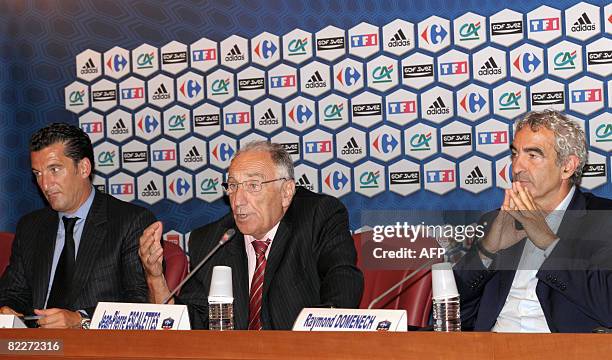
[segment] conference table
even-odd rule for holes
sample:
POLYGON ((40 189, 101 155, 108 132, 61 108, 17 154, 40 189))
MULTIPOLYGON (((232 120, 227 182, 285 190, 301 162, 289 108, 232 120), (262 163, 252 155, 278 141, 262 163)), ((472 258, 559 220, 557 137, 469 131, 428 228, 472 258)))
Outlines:
POLYGON ((88 358, 162 359, 443 359, 448 360, 462 358, 474 360, 483 359, 553 359, 557 360, 578 359, 604 359, 612 357, 612 335, 606 334, 504 334, 477 332, 449 333, 421 332, 340 332, 236 331, 219 332, 207 331, 135 331, 87 330, 12 329, 0 329, 0 357, 8 356, 15 358, 47 358, 79 359, 88 358), (57 350, 32 352, 14 349, 15 344, 41 344, 41 342, 58 344, 57 350), (7 349, 9 342, 13 347, 13 352, 7 349))

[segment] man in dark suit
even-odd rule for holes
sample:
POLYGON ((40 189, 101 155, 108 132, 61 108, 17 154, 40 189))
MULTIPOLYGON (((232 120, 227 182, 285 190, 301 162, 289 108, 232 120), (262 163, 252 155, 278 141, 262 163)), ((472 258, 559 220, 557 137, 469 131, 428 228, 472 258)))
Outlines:
MULTIPOLYGON (((363 289, 363 277, 356 265, 356 251, 348 227, 347 210, 336 198, 295 188, 293 165, 290 156, 280 145, 263 142, 254 142, 241 149, 230 163, 228 181, 224 186, 228 194, 232 212, 215 222, 192 231, 190 242, 191 265, 195 265, 215 246, 222 235, 228 228, 237 228, 237 235, 216 253, 210 260, 182 289, 178 301, 188 305, 193 328, 208 328, 208 305, 207 300, 213 267, 219 264, 232 267, 232 281, 234 300, 234 329, 290 329, 303 307, 326 306, 353 308, 359 305, 363 289)), ((140 255, 146 270, 151 301, 158 303, 170 293, 162 274, 161 223, 157 223, 146 229, 141 239, 140 255)))
POLYGON ((461 312, 463 328, 482 331, 517 332, 591 332, 595 327, 612 327, 612 239, 609 235, 612 201, 582 192, 577 188, 587 157, 585 134, 577 125, 560 112, 548 110, 543 112, 532 112, 517 121, 514 141, 511 146, 513 182, 511 190, 507 188, 501 210, 484 215, 482 224, 486 226, 486 233, 455 267, 455 275, 462 301, 461 312))
POLYGON ((0 313, 21 315, 34 313, 40 317, 38 324, 42 327, 74 328, 86 324, 99 301, 147 302, 147 287, 142 267, 138 257, 138 239, 144 228, 155 221, 154 215, 145 209, 119 200, 94 190, 91 181, 94 161, 92 144, 87 134, 77 127, 66 124, 54 123, 40 130, 31 137, 30 146, 32 170, 42 193, 48 201, 49 206, 26 215, 18 223, 9 265, 0 281, 0 313))

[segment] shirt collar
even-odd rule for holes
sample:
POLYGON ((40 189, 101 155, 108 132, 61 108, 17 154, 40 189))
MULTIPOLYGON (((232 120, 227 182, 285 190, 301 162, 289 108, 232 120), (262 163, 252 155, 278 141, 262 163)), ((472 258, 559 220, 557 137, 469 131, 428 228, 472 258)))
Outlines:
POLYGON ((573 197, 576 190, 576 186, 572 186, 570 190, 566 196, 557 206, 554 210, 547 215, 545 220, 551 229, 556 233, 558 229, 565 212, 567 209, 573 197))
POLYGON ((272 242, 278 229, 280 222, 278 222, 272 229, 268 231, 262 239, 257 239, 250 235, 244 235, 244 239, 249 243, 252 243, 253 241, 260 240, 264 240, 269 239, 271 243, 272 242))
POLYGON ((72 213, 60 212, 58 214, 60 220, 61 220, 63 216, 70 217, 77 217, 80 219, 84 219, 86 218, 89 211, 93 202, 93 200, 95 196, 95 189, 91 185, 91 190, 89 195, 85 202, 78 208, 76 212, 72 213))

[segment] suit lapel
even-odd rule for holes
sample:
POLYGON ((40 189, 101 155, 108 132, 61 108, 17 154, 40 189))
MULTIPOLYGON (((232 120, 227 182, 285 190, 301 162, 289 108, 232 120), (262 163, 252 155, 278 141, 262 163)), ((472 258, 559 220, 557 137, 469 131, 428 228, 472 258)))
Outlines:
POLYGON ((249 296, 248 267, 243 233, 237 232, 234 239, 227 244, 229 253, 228 264, 232 269, 232 275, 234 298, 234 320, 236 329, 246 329, 248 325, 249 296))
POLYGON ((107 233, 107 229, 105 225, 107 221, 107 201, 104 194, 96 192, 92 205, 87 216, 81 237, 76 260, 72 289, 69 299, 69 303, 73 304, 85 285, 90 274, 96 263, 96 256, 99 250, 106 238, 107 233))
POLYGON ((57 212, 51 211, 41 223, 40 226, 38 245, 36 251, 39 255, 34 259, 41 259, 37 266, 37 270, 33 272, 34 276, 33 283, 38 285, 32 286, 33 307, 37 309, 43 309, 50 286, 50 278, 58 227, 59 222, 57 212))

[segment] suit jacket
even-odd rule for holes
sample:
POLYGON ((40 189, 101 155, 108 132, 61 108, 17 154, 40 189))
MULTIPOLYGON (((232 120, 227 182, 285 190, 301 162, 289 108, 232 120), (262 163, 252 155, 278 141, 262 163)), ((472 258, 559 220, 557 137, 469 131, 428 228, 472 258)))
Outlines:
MULTIPOLYGON (((261 320, 264 329, 291 329, 299 313, 304 307, 329 306, 348 308, 358 308, 363 289, 363 275, 356 265, 356 250, 348 228, 348 218, 346 209, 341 202, 331 196, 316 194, 299 187, 292 202, 280 223, 268 256, 264 279, 261 320)), ((221 248, 182 289, 179 301, 189 306, 192 328, 208 328, 208 305, 207 300, 213 266, 223 265, 232 267, 232 281, 234 300, 234 329, 248 329, 249 285, 247 259, 243 234, 237 231, 235 237, 221 248)), ((236 228, 232 213, 217 221, 193 231, 190 238, 190 254, 192 267, 197 265, 216 244, 227 228, 236 228)))
MULTIPOLYGON (((90 316, 99 301, 146 302, 148 289, 138 254, 139 238, 145 227, 154 222, 155 218, 151 212, 141 207, 121 201, 111 196, 96 191, 92 205, 86 218, 77 255, 71 293, 65 295, 69 298, 70 310, 86 310, 90 316)), ((47 207, 25 215, 18 223, 9 265, 0 281, 0 306, 5 305, 25 314, 32 314, 34 309, 43 309, 48 291, 56 236, 59 223, 58 213, 47 207)))
MULTIPOLYGON (((536 293, 551 332, 591 332, 595 327, 612 327, 612 239, 609 228, 611 216, 612 200, 597 197, 589 193, 582 193, 577 189, 565 213, 557 234, 560 240, 537 272, 538 283, 536 289, 536 293)), ((466 254, 455 267, 455 276, 461 298, 462 327, 486 332, 494 326, 508 296, 523 249, 526 239, 509 248, 500 251, 488 270, 484 267, 475 246, 466 254)), ((486 214, 484 218, 490 225, 498 212, 486 214)))

